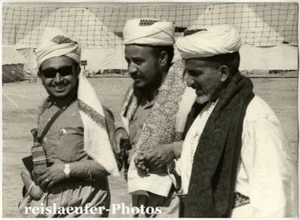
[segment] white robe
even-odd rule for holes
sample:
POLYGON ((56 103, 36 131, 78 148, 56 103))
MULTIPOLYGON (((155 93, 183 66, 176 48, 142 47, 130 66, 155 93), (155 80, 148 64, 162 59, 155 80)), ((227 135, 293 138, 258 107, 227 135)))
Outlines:
MULTIPOLYGON (((233 209, 232 217, 236 218, 291 217, 297 216, 298 203, 297 184, 298 177, 297 170, 297 160, 296 155, 293 155, 287 138, 283 131, 279 121, 270 107, 260 98, 255 96, 249 104, 246 113, 243 126, 241 156, 238 171, 235 192, 238 192, 250 198, 250 204, 244 205, 233 209)), ((201 112, 192 125, 184 141, 181 157, 176 163, 176 171, 181 174, 182 182, 182 186, 181 193, 187 194, 191 174, 192 160, 205 124, 214 106, 210 102, 201 112), (198 128, 198 134, 194 133, 198 128)))

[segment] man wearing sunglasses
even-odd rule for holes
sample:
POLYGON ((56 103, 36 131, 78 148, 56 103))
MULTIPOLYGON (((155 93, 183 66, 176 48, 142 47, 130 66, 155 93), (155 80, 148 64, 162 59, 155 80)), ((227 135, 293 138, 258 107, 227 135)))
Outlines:
POLYGON ((98 99, 94 90, 85 77, 80 72, 80 60, 81 50, 78 44, 65 35, 60 29, 46 28, 41 41, 41 45, 37 48, 36 53, 39 69, 39 76, 49 96, 40 109, 37 128, 38 140, 43 148, 36 155, 32 150, 33 164, 33 170, 30 175, 35 181, 28 179, 24 181, 27 192, 19 207, 27 217, 107 217, 110 204, 110 195, 107 177, 110 174, 114 176, 118 175, 118 168, 110 141, 115 129, 113 115, 107 108, 103 107, 98 99), (43 161, 43 154, 46 159, 46 168, 37 165, 36 161, 43 161), (39 187, 42 192, 41 197, 36 197, 32 191, 39 187), (36 207, 34 212, 30 212, 30 208, 36 207), (31 187, 26 187, 27 182, 31 183, 31 187))
POLYGON ((73 95, 76 93, 76 89, 73 89, 76 87, 78 80, 78 75, 80 71, 80 66, 71 59, 67 57, 53 57, 44 62, 40 67, 39 71, 39 75, 42 80, 44 86, 48 93, 54 97, 59 98, 58 100, 66 100, 65 98, 73 95), (60 67, 57 70, 56 67, 60 67))

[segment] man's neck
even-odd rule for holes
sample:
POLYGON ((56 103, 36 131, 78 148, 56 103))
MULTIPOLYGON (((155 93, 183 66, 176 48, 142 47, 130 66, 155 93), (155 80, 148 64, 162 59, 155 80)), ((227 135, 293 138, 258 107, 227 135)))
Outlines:
POLYGON ((150 101, 148 102, 152 101, 155 97, 156 93, 158 92, 159 86, 154 87, 152 86, 153 87, 149 87, 141 89, 140 90, 140 91, 143 97, 144 97, 148 100, 146 101, 150 101))
POLYGON ((163 72, 160 79, 154 84, 148 86, 142 89, 140 89, 141 94, 148 100, 146 101, 152 101, 155 97, 156 96, 159 89, 164 82, 165 78, 166 78, 167 72, 163 72))
POLYGON ((75 89, 73 90, 72 91, 72 92, 65 97, 63 98, 58 98, 51 96, 50 95, 50 99, 54 104, 55 102, 55 105, 61 108, 67 107, 68 105, 76 99, 77 99, 77 90, 75 89))

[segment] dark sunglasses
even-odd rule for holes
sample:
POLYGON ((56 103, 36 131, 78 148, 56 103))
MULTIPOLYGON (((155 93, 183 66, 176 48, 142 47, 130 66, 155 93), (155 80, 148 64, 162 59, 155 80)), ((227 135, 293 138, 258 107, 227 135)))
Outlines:
POLYGON ((58 73, 63 77, 68 75, 72 75, 73 71, 73 66, 68 66, 64 67, 57 69, 48 68, 48 69, 41 70, 41 74, 46 78, 55 78, 56 74, 58 73))

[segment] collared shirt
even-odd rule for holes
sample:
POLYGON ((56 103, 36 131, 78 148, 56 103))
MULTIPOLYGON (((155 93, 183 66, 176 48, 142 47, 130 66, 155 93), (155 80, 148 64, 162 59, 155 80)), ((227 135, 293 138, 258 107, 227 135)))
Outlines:
POLYGON ((142 131, 143 125, 151 112, 152 109, 157 97, 159 90, 157 90, 154 95, 154 98, 150 101, 149 101, 144 97, 143 96, 130 122, 129 123, 129 136, 132 148, 134 149, 138 141, 142 131))
POLYGON ((82 123, 76 100, 73 101, 66 109, 67 102, 57 104, 48 98, 45 104, 47 106, 41 114, 39 118, 38 127, 38 134, 40 135, 47 124, 51 119, 56 112, 61 108, 66 108, 65 110, 54 122, 48 131, 43 141, 43 143, 48 159, 57 157, 65 162, 69 162, 78 161, 88 156, 87 155, 83 147, 84 142, 83 139, 83 123, 82 123))
MULTIPOLYGON (((65 162, 70 162, 71 167, 70 178, 66 179, 55 184, 45 192, 40 200, 33 200, 28 204, 26 201, 26 206, 47 208, 46 207, 55 203, 59 207, 84 207, 87 205, 94 207, 100 206, 109 209, 110 193, 106 174, 104 174, 103 168, 88 156, 84 149, 83 125, 78 107, 77 100, 75 100, 67 107, 70 100, 64 100, 58 103, 48 98, 41 109, 38 122, 38 131, 39 135, 52 117, 61 107, 66 109, 54 122, 47 133, 42 144, 46 152, 47 160, 57 158, 65 162)), ((108 131, 111 137, 115 129, 113 116, 109 110, 103 107, 108 131)), ((42 214, 32 213, 31 217, 62 217, 58 212, 42 214)), ((73 213, 68 213, 67 217, 73 218, 78 216, 85 217, 92 213, 73 213)), ((93 217, 103 217, 102 213, 94 213, 93 217)), ((108 214, 103 212, 106 218, 108 214)))
POLYGON ((208 102, 206 105, 199 114, 188 131, 184 141, 183 143, 181 155, 178 163, 176 165, 178 169, 179 167, 181 178, 181 185, 182 183, 181 190, 178 192, 181 194, 187 194, 189 185, 190 177, 191 175, 194 156, 194 154, 197 148, 200 138, 208 119, 212 112, 217 102, 218 101, 214 102, 208 102))
MULTIPOLYGON (((293 217, 297 215, 297 179, 296 158, 293 158, 287 137, 282 130, 280 123, 273 111, 261 98, 255 96, 249 104, 244 119, 240 162, 238 168, 235 191, 250 198, 250 203, 233 209, 231 217, 236 218, 262 218, 267 217, 271 218, 280 217, 293 217)), ((191 174, 188 170, 182 170, 186 167, 192 167, 192 160, 183 160, 190 165, 180 163, 183 159, 184 151, 190 157, 194 156, 195 151, 189 143, 184 143, 181 157, 177 163, 176 170, 181 175, 185 194, 187 192, 191 174)), ((208 111, 208 108, 204 108, 198 117, 205 117, 204 112, 208 111)), ((185 139, 185 142, 189 140, 185 139)))
MULTIPOLYGON (((70 100, 66 100, 61 103, 55 103, 52 99, 48 98, 41 109, 41 113, 38 120, 38 134, 40 135, 47 124, 51 119, 56 112, 61 108, 66 108, 64 112, 56 119, 48 131, 43 141, 43 143, 48 159, 57 157, 63 161, 68 162, 78 161, 88 157, 84 149, 83 131, 83 125, 79 111, 78 107, 77 100, 73 101, 67 108, 67 106, 70 100)), ((104 107, 103 109, 106 118, 107 126, 110 137, 113 135, 114 129, 114 119, 112 113, 108 109, 104 107)))

